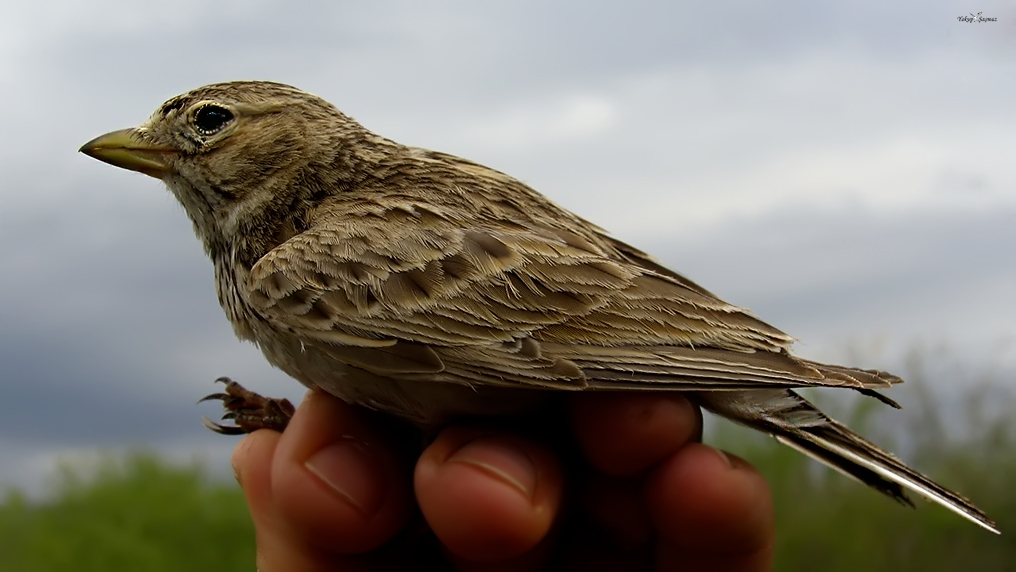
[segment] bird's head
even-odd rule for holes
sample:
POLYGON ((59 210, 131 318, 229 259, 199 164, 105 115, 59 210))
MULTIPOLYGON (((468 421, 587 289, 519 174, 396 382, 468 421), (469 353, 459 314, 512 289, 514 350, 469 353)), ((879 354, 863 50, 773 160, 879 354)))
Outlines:
POLYGON ((162 179, 180 201, 195 224, 196 232, 209 249, 212 242, 250 230, 250 226, 271 224, 271 219, 293 215, 283 211, 293 208, 302 193, 334 192, 342 186, 342 178, 355 178, 364 138, 373 136, 325 100, 281 83, 246 81, 207 85, 165 101, 146 122, 134 128, 111 132, 86 143, 80 151, 100 161, 162 179))

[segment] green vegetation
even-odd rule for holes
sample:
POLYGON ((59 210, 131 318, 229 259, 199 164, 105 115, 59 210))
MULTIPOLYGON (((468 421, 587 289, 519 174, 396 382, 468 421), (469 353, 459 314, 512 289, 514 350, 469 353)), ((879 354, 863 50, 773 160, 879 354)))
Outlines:
MULTIPOLYGON (((1012 379, 987 367, 974 376, 950 359, 947 351, 913 351, 904 366, 886 368, 902 374, 907 383, 886 393, 904 405, 904 411, 894 412, 872 399, 838 392, 804 392, 821 408, 943 485, 968 497, 998 523, 1002 536, 992 534, 945 509, 912 494, 917 510, 904 507, 766 437, 722 421, 713 426, 709 441, 750 461, 765 475, 773 493, 778 525, 776 571, 829 571, 884 570, 891 571, 1016 570, 1016 398, 1012 379)), ((847 363, 866 360, 844 359, 847 363)))
MULTIPOLYGON (((709 427, 710 441, 751 461, 767 476, 773 491, 778 520, 777 570, 894 570, 1016 570, 1016 424, 1011 419, 1016 403, 1002 383, 981 383, 973 390, 930 395, 926 371, 909 367, 909 383, 892 393, 907 409, 897 414, 871 399, 828 402, 836 392, 811 395, 838 418, 904 458, 945 485, 966 494, 999 522, 1004 536, 996 536, 933 504, 918 501, 918 511, 903 507, 765 437, 722 423, 709 427)), ((53 493, 46 500, 32 501, 15 492, 0 503, 0 569, 11 572, 128 570, 151 571, 192 570, 249 571, 254 569, 253 533, 242 497, 234 483, 212 478, 200 465, 179 468, 149 455, 137 454, 121 460, 110 458, 93 469, 65 468, 53 493)))
POLYGON ((0 507, 0 569, 9 572, 84 572, 113 571, 174 572, 182 570, 254 571, 254 547, 253 530, 242 495, 234 482, 226 483, 211 479, 200 465, 181 468, 169 465, 148 454, 135 454, 122 461, 107 457, 95 470, 67 467, 62 471, 54 496, 43 502, 29 501, 17 492, 9 494, 0 507))
MULTIPOLYGON (((714 443, 752 462, 765 475, 773 493, 778 525, 776 571, 827 571, 888 570, 895 571, 1016 570, 1016 490, 1016 434, 1012 421, 987 421, 960 440, 946 441, 930 426, 931 418, 909 447, 892 446, 900 439, 877 438, 879 431, 864 431, 880 444, 898 452, 906 449, 905 459, 938 482, 969 497, 995 520, 1003 533, 1001 537, 984 530, 949 511, 911 494, 918 509, 905 507, 805 458, 799 453, 764 436, 757 436, 728 425, 716 428, 714 443)), ((854 415, 844 415, 841 419, 865 416, 861 405, 854 415)))

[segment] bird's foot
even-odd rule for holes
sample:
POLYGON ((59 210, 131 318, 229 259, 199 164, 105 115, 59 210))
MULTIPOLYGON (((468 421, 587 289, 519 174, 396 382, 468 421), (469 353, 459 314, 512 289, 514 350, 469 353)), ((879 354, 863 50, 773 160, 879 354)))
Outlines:
POLYGON ((270 429, 282 432, 296 411, 290 400, 267 398, 249 390, 227 377, 221 377, 214 381, 226 384, 224 392, 211 394, 201 399, 197 403, 213 400, 221 400, 225 411, 221 419, 233 421, 233 425, 225 425, 203 418, 204 427, 221 434, 234 435, 250 433, 259 429, 270 429))

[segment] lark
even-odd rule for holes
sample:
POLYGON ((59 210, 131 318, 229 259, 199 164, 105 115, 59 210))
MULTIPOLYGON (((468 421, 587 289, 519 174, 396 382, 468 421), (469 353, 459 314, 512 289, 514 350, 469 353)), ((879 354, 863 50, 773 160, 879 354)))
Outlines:
MULTIPOLYGON (((889 373, 814 362, 791 355, 792 338, 554 203, 530 187, 505 174, 463 158, 401 144, 374 134, 321 98, 276 82, 244 81, 207 85, 168 100, 141 126, 102 135, 80 149, 99 160, 161 179, 183 206, 214 267, 218 298, 238 337, 258 345, 269 362, 308 387, 317 387, 350 403, 393 414, 425 427, 439 427, 463 416, 517 416, 541 407, 550 397, 571 392, 655 391, 680 392, 707 410, 763 432, 907 505, 911 490, 996 533, 995 524, 967 499, 937 484, 826 415, 793 390, 804 387, 847 388, 896 406, 876 391, 902 381, 889 373)), ((231 382, 221 395, 236 426, 214 425, 222 432, 243 432, 266 426, 284 426, 293 409, 287 402, 264 399, 231 382)))

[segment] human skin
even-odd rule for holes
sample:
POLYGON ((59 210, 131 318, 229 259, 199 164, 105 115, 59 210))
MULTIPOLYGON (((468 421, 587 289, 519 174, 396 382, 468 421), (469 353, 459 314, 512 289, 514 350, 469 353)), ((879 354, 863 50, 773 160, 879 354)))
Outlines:
POLYGON ((262 429, 244 438, 233 453, 233 467, 245 493, 256 532, 259 572, 302 572, 417 568, 429 559, 448 560, 456 570, 531 570, 546 567, 589 570, 768 570, 771 565, 775 529, 770 492, 762 476, 744 460, 701 444, 701 413, 683 397, 627 393, 576 395, 568 404, 570 423, 580 455, 573 455, 526 437, 525 431, 461 425, 443 429, 417 458, 419 441, 397 421, 357 408, 320 391, 310 391, 284 433, 262 429), (441 545, 439 550, 419 551, 429 527, 441 545))

